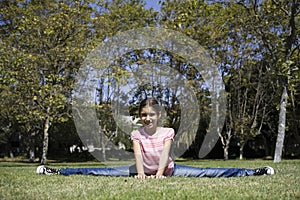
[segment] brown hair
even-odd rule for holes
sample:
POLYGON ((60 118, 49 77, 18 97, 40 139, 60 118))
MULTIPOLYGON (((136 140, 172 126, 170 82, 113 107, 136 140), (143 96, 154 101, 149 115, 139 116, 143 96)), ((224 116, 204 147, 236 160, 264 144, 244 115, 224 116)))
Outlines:
POLYGON ((156 110, 154 111, 158 113, 160 112, 160 108, 159 104, 157 100, 152 98, 147 98, 143 100, 142 100, 139 107, 139 114, 140 116, 141 110, 146 106, 150 106, 154 108, 152 109, 156 110))

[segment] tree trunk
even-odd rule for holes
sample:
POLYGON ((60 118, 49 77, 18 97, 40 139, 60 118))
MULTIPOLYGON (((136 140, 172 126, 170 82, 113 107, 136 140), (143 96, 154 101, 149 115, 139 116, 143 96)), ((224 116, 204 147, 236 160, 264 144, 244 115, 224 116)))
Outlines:
POLYGON ((282 158, 282 154, 284 143, 285 132, 286 122, 286 111, 287 99, 288 97, 286 87, 284 87, 281 99, 280 110, 279 118, 278 131, 274 158, 274 162, 280 162, 282 158))
POLYGON ((47 162, 48 145, 49 141, 49 132, 48 132, 50 125, 50 120, 49 109, 47 109, 46 118, 45 117, 44 128, 44 133, 43 146, 43 150, 42 155, 41 164, 46 164, 47 162))
POLYGON ((239 155, 239 159, 242 160, 243 158, 243 152, 245 144, 245 142, 243 142, 240 144, 239 155))
MULTIPOLYGON (((284 143, 285 134, 286 120, 286 109, 288 97, 287 90, 287 85, 289 84, 289 80, 291 76, 290 66, 288 65, 287 77, 284 84, 283 92, 281 98, 280 112, 279 116, 278 133, 276 144, 274 159, 274 162, 280 162, 282 158, 282 154, 284 143)), ((290 1, 290 12, 288 13, 289 21, 288 26, 289 30, 289 34, 285 40, 285 61, 287 65, 289 60, 292 56, 293 52, 293 45, 295 45, 296 44, 298 39, 297 34, 297 24, 296 22, 298 13, 299 3, 297 0, 292 0, 294 1, 290 1)))
POLYGON ((35 132, 32 132, 29 140, 29 162, 34 162, 35 160, 35 138, 34 138, 36 134, 35 132))
POLYGON ((34 146, 30 146, 29 153, 29 162, 32 162, 32 164, 35 160, 35 153, 34 146))
POLYGON ((9 157, 12 159, 14 159, 14 154, 12 150, 10 148, 9 153, 9 157))
MULTIPOLYGON (((106 160, 106 146, 104 140, 103 142, 103 138, 102 138, 101 142, 102 146, 102 157, 104 163, 106 160)), ((103 137, 105 136, 101 136, 103 137)))
POLYGON ((225 145, 223 149, 224 155, 224 160, 228 160, 229 156, 228 158, 229 153, 228 148, 229 150, 229 146, 227 144, 226 147, 225 145))
POLYGON ((220 134, 220 138, 222 143, 223 148, 223 152, 224 160, 228 160, 229 158, 229 146, 231 139, 230 141, 231 135, 231 129, 230 129, 226 131, 227 139, 226 137, 222 137, 220 134))
POLYGON ((102 156, 102 161, 105 162, 106 160, 106 143, 105 139, 106 139, 105 133, 106 129, 106 125, 104 125, 103 129, 101 125, 99 131, 100 135, 99 133, 100 139, 101 150, 102 156))

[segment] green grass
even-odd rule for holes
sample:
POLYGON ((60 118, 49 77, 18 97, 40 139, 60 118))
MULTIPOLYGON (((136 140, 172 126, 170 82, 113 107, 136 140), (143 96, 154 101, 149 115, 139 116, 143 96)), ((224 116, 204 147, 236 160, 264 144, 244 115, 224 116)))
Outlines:
MULTIPOLYGON (((233 178, 182 178, 170 177, 166 179, 151 179, 143 180, 126 177, 103 177, 76 175, 70 176, 65 176, 53 175, 49 176, 34 174, 38 164, 31 164, 19 162, 0 162, 0 200, 12 199, 16 200, 20 199, 24 200, 39 199, 126 199, 181 199, 239 199, 300 199, 300 160, 285 160, 280 163, 275 164, 271 161, 265 160, 231 160, 227 161, 215 160, 196 160, 194 161, 182 161, 179 163, 199 167, 229 167, 252 168, 268 165, 274 167, 276 175, 270 176, 237 177, 233 178)), ((50 163, 49 166, 54 167, 99 167, 129 164, 125 162, 112 162, 106 163, 88 162, 86 163, 50 163)))

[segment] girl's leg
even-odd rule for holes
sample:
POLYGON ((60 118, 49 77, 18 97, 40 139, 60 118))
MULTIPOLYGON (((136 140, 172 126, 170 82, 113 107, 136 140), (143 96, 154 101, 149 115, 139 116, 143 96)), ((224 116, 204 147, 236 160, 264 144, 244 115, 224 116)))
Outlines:
POLYGON ((136 174, 135 171, 135 166, 123 166, 119 167, 103 168, 63 168, 59 170, 59 174, 68 176, 69 175, 79 174, 86 175, 105 176, 132 176, 136 174))
POLYGON ((273 168, 269 167, 267 167, 256 169, 233 168, 198 168, 187 166, 175 164, 173 176, 192 177, 236 177, 247 176, 268 174, 269 175, 274 174, 274 172, 273 168))

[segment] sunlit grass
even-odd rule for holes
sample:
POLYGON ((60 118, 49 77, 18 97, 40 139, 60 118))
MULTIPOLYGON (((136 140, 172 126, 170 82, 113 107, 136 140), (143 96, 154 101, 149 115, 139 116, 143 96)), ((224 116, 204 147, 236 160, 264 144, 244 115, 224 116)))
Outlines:
MULTIPOLYGON (((165 179, 157 180, 153 179, 139 180, 128 177, 102 177, 77 175, 69 176, 64 176, 54 175, 48 176, 35 174, 37 164, 30 164, 19 162, 0 162, 0 199, 68 199, 172 199, 300 199, 300 160, 284 160, 283 162, 275 164, 271 161, 261 160, 231 160, 227 161, 217 160, 193 160, 189 161, 180 161, 180 164, 184 164, 199 167, 228 167, 255 168, 267 165, 272 166, 275 170, 276 175, 270 176, 227 178, 182 178, 172 177, 165 179)), ((130 163, 124 161, 120 162, 115 161, 104 163, 91 162, 81 163, 50 163, 50 167, 100 167, 121 165, 130 163)))

